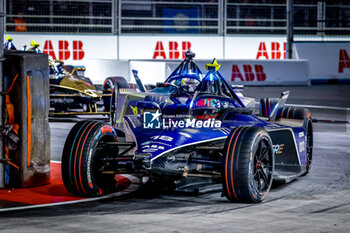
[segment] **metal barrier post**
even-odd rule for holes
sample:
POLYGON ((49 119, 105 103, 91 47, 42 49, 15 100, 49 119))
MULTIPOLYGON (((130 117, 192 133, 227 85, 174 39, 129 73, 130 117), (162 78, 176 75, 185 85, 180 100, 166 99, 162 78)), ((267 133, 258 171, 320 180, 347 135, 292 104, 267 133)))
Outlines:
POLYGON ((223 35, 225 36, 227 33, 227 0, 223 0, 223 35))
POLYGON ((318 1, 317 4, 317 28, 318 30, 317 35, 323 37, 325 34, 325 2, 323 1, 318 1))
POLYGON ((113 23, 114 21, 115 34, 117 34, 117 60, 121 59, 120 58, 120 43, 121 25, 121 9, 122 5, 121 0, 114 0, 114 2, 115 6, 113 12, 114 12, 113 23))
POLYGON ((53 17, 54 13, 53 0, 50 0, 49 5, 49 10, 50 20, 49 21, 51 25, 52 23, 53 25, 54 21, 53 17))
POLYGON ((112 22, 112 34, 117 34, 118 32, 117 24, 118 16, 118 0, 113 0, 112 3, 112 8, 111 12, 112 18, 111 24, 112 22))
POLYGON ((122 9, 121 11, 122 5, 122 0, 117 0, 118 4, 118 10, 117 17, 118 21, 117 19, 118 25, 118 34, 119 36, 122 32, 121 27, 122 9))
POLYGON ((292 59, 293 57, 293 42, 294 30, 293 32, 294 24, 293 5, 293 0, 287 0, 287 57, 288 59, 292 59))
MULTIPOLYGON (((3 45, 4 43, 3 38, 4 40, 4 21, 5 13, 4 2, 6 1, 1 1, 0 4, 0 93, 3 92, 3 64, 2 64, 4 57, 3 45)), ((5 169, 4 163, 0 162, 0 188, 4 188, 5 182, 5 178, 4 167, 5 169)), ((4 124, 3 123, 3 98, 1 94, 0 96, 0 125, 4 124)), ((4 157, 3 144, 3 139, 0 139, 0 159, 1 161, 4 157)))
POLYGON ((219 0, 218 13, 218 33, 219 35, 223 35, 224 33, 224 29, 223 31, 224 27, 224 0, 219 0))

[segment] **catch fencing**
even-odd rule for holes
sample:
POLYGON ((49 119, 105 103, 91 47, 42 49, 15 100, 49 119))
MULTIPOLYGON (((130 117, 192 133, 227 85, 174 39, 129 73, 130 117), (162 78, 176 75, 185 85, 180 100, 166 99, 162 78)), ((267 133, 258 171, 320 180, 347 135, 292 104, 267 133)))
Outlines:
MULTIPOLYGON (((133 0, 29 0, 6 0, 6 32, 55 33, 66 33, 79 34, 83 33, 96 34, 172 34, 227 35, 243 34, 260 35, 284 35, 286 31, 286 0, 265 1, 211 0, 183 1, 160 0, 156 1, 148 0, 137 1, 133 0)), ((302 1, 294 0, 294 29, 297 40, 348 40, 350 36, 350 3, 346 1, 302 1)))

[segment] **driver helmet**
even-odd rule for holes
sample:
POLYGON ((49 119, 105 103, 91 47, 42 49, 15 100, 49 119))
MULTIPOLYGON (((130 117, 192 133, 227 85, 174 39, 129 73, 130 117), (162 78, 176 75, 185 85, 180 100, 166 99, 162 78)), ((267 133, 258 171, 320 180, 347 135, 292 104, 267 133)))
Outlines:
POLYGON ((58 74, 58 70, 53 60, 49 58, 49 73, 50 77, 54 77, 58 74))
POLYGON ((49 73, 51 77, 57 77, 57 78, 65 75, 65 72, 63 67, 63 63, 53 59, 50 55, 49 58, 49 73))
POLYGON ((204 98, 196 101, 193 108, 193 114, 199 119, 204 119, 217 118, 222 108, 222 104, 221 104, 220 100, 213 98, 204 98))
POLYGON ((182 91, 194 92, 195 88, 197 87, 200 82, 199 80, 192 77, 184 76, 179 80, 181 80, 178 86, 179 86, 182 91))

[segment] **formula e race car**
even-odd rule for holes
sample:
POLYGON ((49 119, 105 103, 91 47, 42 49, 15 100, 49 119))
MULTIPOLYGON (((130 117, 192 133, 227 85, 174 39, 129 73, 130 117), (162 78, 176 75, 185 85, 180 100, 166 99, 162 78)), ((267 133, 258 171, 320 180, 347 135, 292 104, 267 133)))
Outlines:
POLYGON ((88 113, 97 113, 97 107, 96 102, 101 100, 102 96, 96 89, 89 78, 79 75, 79 72, 86 71, 84 67, 65 66, 63 62, 58 60, 51 60, 50 58, 49 63, 50 85, 50 107, 53 108, 56 113, 67 112, 69 108, 83 108, 84 111, 88 113))
MULTIPOLYGON (((192 91, 167 82, 156 85, 165 88, 171 87, 169 93, 157 95, 150 93, 138 100, 136 104, 138 111, 123 116, 123 128, 115 128, 115 121, 110 124, 94 121, 81 121, 72 128, 66 140, 62 156, 62 174, 65 187, 73 194, 85 196, 96 196, 115 191, 118 184, 114 178, 116 174, 131 174, 139 177, 143 181, 161 181, 161 184, 173 184, 189 177, 205 177, 222 184, 223 193, 230 202, 260 202, 265 199, 271 187, 273 180, 288 182, 309 172, 312 160, 313 133, 311 115, 307 109, 284 106, 290 92, 284 92, 278 100, 266 98, 262 100, 261 115, 255 115, 252 107, 247 107, 218 71, 220 66, 214 58, 213 63, 207 65, 208 72, 192 91)), ((124 98, 124 104, 129 105, 129 101, 124 98)))

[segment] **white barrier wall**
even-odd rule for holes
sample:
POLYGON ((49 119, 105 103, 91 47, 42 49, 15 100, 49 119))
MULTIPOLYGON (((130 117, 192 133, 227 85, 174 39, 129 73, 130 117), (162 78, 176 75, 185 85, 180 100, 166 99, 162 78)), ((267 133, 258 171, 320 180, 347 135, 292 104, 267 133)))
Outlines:
MULTIPOLYGON (((218 60, 218 63, 222 65, 219 71, 224 78, 230 83, 234 84, 255 85, 308 85, 310 80, 308 76, 309 72, 308 65, 308 61, 304 60, 283 60, 279 61, 257 60, 218 60)), ((156 82, 164 82, 166 78, 170 75, 179 64, 179 62, 169 61, 130 61, 130 69, 138 70, 139 76, 145 84, 156 84, 156 82)), ((212 60, 196 60, 196 63, 203 73, 204 76, 207 72, 205 65, 212 62, 212 60)), ((136 82, 131 77, 130 82, 136 82)), ((130 78, 132 75, 130 72, 130 78)))
POLYGON ((154 61, 130 61, 129 80, 129 82, 133 83, 137 83, 136 82, 132 73, 132 70, 137 70, 139 78, 141 79, 144 84, 155 84, 158 82, 164 82, 166 77, 166 62, 158 61, 160 62, 154 61))
POLYGON ((88 77, 92 80, 94 84, 103 84, 105 79, 108 77, 116 76, 120 76, 125 77, 127 80, 129 76, 130 65, 129 67, 129 61, 125 60, 107 59, 88 59, 84 61, 84 65, 86 66, 86 70, 84 76, 88 77))
MULTIPOLYGON (((278 61, 260 60, 218 60, 218 63, 222 65, 219 71, 224 78, 230 83, 234 84, 255 85, 309 85, 309 69, 307 60, 282 60, 278 61)), ((211 60, 198 60, 196 63, 204 74, 208 71, 205 70, 205 64, 212 62, 211 60)), ((177 66, 172 62, 167 64, 167 76, 171 74, 169 73, 177 66)))
MULTIPOLYGON (((39 42, 41 50, 56 59, 63 60, 66 64, 83 65, 87 66, 87 74, 95 81, 100 82, 101 77, 93 78, 98 75, 98 70, 103 67, 105 73, 110 76, 114 71, 116 75, 124 75, 129 72, 118 68, 113 65, 105 65, 88 61, 104 59, 121 60, 160 60, 164 61, 169 60, 179 61, 184 57, 183 53, 189 49, 197 54, 195 59, 255 59, 248 64, 252 67, 252 72, 257 80, 254 63, 258 60, 277 61, 285 60, 286 40, 284 36, 217 36, 145 35, 140 36, 126 35, 85 35, 25 34, 15 33, 9 35, 14 38, 14 43, 19 50, 24 45, 28 46, 32 40, 39 42)), ((350 43, 321 43, 316 42, 312 43, 296 43, 296 53, 299 59, 306 59, 310 61, 310 78, 326 80, 333 79, 350 80, 350 43)), ((266 84, 272 81, 280 82, 282 74, 287 72, 282 69, 285 65, 275 67, 270 69, 272 63, 264 63, 264 70, 269 70, 269 76, 268 81, 261 81, 260 84, 266 84), (276 76, 275 80, 271 80, 272 76, 276 76)), ((249 81, 249 74, 245 79, 244 64, 239 63, 238 68, 243 77, 239 82, 253 84, 257 81, 249 81)), ((295 83, 295 77, 290 81, 295 83)), ((251 69, 247 65, 245 70, 251 69)))
MULTIPOLYGON (((219 71, 224 78, 230 83, 236 84, 253 85, 309 85, 309 68, 307 60, 282 60, 278 61, 258 60, 219 60, 221 67, 219 71)), ((128 62, 124 61, 113 61, 112 64, 116 63, 115 67, 119 67, 122 69, 115 73, 123 72, 124 76, 130 83, 136 83, 132 74, 132 70, 137 70, 139 76, 144 84, 155 84, 158 82, 164 82, 179 64, 179 62, 171 61, 134 61, 132 60, 128 62), (127 66, 129 69, 129 76, 125 75, 127 66)), ((196 60, 196 63, 203 73, 204 76, 207 72, 205 65, 212 62, 212 60, 196 60)))
POLYGON ((314 79, 322 80, 337 79, 339 80, 350 79, 350 43, 316 43, 296 43, 295 45, 297 52, 297 56, 302 59, 306 59, 309 60, 310 70, 310 78, 316 80, 314 79))

